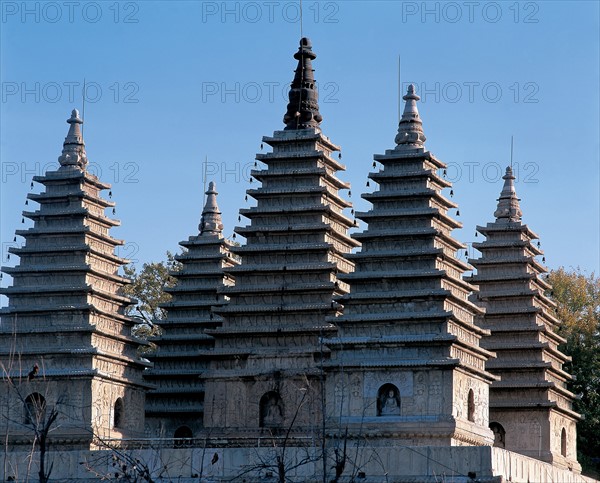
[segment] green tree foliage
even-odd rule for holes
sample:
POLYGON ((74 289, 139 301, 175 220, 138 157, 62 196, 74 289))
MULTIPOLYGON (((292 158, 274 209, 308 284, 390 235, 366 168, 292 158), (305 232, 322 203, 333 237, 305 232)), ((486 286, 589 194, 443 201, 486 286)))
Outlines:
POLYGON ((578 447, 579 459, 585 471, 597 477, 600 475, 600 304, 600 279, 593 274, 587 275, 579 269, 567 272, 563 267, 550 273, 549 280, 553 287, 552 298, 558 303, 558 317, 562 322, 560 333, 567 341, 562 350, 572 358, 572 362, 566 364, 564 368, 576 378, 570 385, 570 390, 582 398, 575 402, 575 410, 584 416, 584 420, 578 423, 578 447))
POLYGON ((153 336, 160 335, 161 331, 159 324, 166 316, 166 311, 159 306, 170 301, 172 296, 165 292, 165 288, 174 287, 176 280, 171 273, 181 270, 181 263, 177 261, 172 253, 167 252, 167 261, 144 263, 139 273, 135 266, 131 265, 123 267, 125 276, 131 279, 132 283, 124 288, 125 294, 136 299, 137 303, 128 308, 128 315, 139 318, 140 322, 133 328, 132 333, 137 337, 145 340, 153 336))

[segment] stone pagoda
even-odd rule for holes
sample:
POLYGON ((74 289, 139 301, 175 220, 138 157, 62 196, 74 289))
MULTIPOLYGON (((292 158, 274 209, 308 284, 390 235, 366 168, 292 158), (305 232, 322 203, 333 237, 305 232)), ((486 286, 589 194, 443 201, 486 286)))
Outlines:
POLYGON ((231 249, 243 258, 240 266, 229 269, 227 273, 235 276, 235 285, 223 288, 223 294, 230 297, 230 303, 218 310, 224 319, 222 327, 208 332, 215 337, 212 370, 206 377, 205 424, 213 435, 223 429, 231 439, 240 434, 258 436, 280 428, 303 428, 320 423, 322 362, 327 350, 318 342, 321 336, 334 333, 334 326, 326 319, 340 314, 340 307, 331 299, 347 292, 346 284, 338 281, 337 274, 350 272, 354 266, 343 257, 359 244, 346 234, 354 222, 342 213, 352 205, 340 196, 339 191, 350 187, 336 177, 336 172, 345 169, 332 154, 341 149, 322 134, 317 92, 312 65, 315 56, 309 39, 303 38, 295 58, 298 62, 284 119, 285 128, 262 140, 274 149, 255 158, 267 167, 254 169, 250 175, 263 185, 246 193, 257 201, 256 207, 241 210, 241 214, 250 219, 250 226, 235 228, 236 233, 246 238, 247 245, 231 249))
POLYGON ((204 329, 214 329, 221 326, 222 318, 212 312, 212 307, 220 307, 226 303, 226 296, 216 293, 220 288, 233 285, 233 276, 224 274, 224 270, 238 265, 237 258, 230 253, 231 242, 222 236, 223 226, 218 204, 215 184, 211 181, 207 193, 206 201, 199 226, 199 234, 179 243, 184 249, 184 253, 175 257, 181 264, 181 270, 171 274, 178 280, 175 286, 165 290, 174 296, 169 303, 161 306, 168 311, 168 318, 160 322, 164 334, 155 339, 158 349, 147 357, 154 362, 154 367, 145 372, 146 379, 157 387, 147 394, 146 419, 150 434, 163 437, 190 438, 196 436, 202 426, 204 407, 204 385, 200 376, 211 365, 206 353, 214 346, 213 337, 206 334, 204 329))
POLYGON ((490 426, 495 434, 495 445, 535 458, 580 471, 576 458, 576 423, 580 416, 572 410, 574 395, 565 388, 571 377, 561 368, 568 359, 557 347, 566 341, 555 333, 560 323, 555 316, 556 304, 544 294, 552 288, 540 276, 547 271, 535 258, 543 253, 532 241, 539 238, 522 220, 522 214, 515 190, 513 170, 508 166, 504 178, 505 182, 494 215, 495 221, 477 229, 485 237, 485 241, 473 244, 482 254, 478 260, 470 260, 478 272, 468 280, 480 287, 473 300, 487 311, 481 325, 492 334, 482 344, 486 349, 496 352, 497 358, 487 362, 486 368, 501 379, 492 383, 490 390, 490 426))
POLYGON ((374 446, 389 446, 390 439, 401 445, 490 445, 493 436, 488 427, 488 392, 493 376, 485 370, 485 363, 492 354, 480 347, 480 339, 489 333, 474 324, 474 318, 484 311, 468 300, 473 287, 462 280, 462 274, 471 267, 457 258, 457 250, 464 254, 465 246, 451 236, 452 230, 462 225, 449 214, 458 207, 441 193, 452 185, 441 175, 447 166, 424 148, 425 137, 416 103, 420 98, 410 84, 394 148, 373 158, 382 165, 382 170, 368 174, 370 179, 379 184, 379 190, 362 196, 374 205, 370 210, 355 215, 369 225, 367 229, 352 236, 363 244, 360 252, 345 256, 356 265, 354 273, 340 275, 341 280, 350 284, 350 292, 338 300, 344 307, 344 314, 332 321, 339 327, 338 337, 325 341, 333 352, 329 363, 327 406, 331 420, 348 429, 350 437, 368 436, 374 446))
POLYGON ((86 170, 87 160, 78 111, 73 109, 58 169, 32 179, 46 188, 41 194, 29 193, 28 200, 40 203, 37 211, 24 211, 23 216, 34 221, 33 227, 16 232, 26 240, 21 248, 10 248, 10 253, 20 256, 20 263, 15 267, 3 267, 2 271, 12 276, 13 285, 0 291, 9 298, 8 306, 0 310, 0 361, 3 379, 0 400, 10 443, 31 445, 34 433, 41 428, 56 410, 58 418, 51 428, 50 438, 67 446, 89 447, 96 436, 104 439, 135 437, 143 434, 145 390, 142 374, 145 367, 135 352, 140 342, 131 336, 132 319, 125 315, 125 310, 133 301, 120 293, 129 280, 119 275, 119 269, 127 262, 114 252, 123 242, 112 237, 108 231, 121 223, 106 216, 105 209, 114 209, 115 203, 102 198, 100 192, 111 188, 86 170))

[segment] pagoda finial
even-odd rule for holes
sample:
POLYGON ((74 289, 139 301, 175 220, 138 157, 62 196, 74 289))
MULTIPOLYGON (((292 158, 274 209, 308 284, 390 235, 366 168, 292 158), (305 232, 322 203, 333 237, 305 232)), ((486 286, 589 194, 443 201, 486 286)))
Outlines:
POLYGON ((312 50, 311 40, 305 37, 300 40, 300 47, 294 58, 298 60, 298 64, 289 94, 289 101, 283 121, 286 125, 285 130, 291 130, 311 128, 318 129, 323 117, 319 114, 318 98, 318 93, 314 78, 314 70, 312 67, 312 60, 316 59, 316 54, 312 50))
POLYGON ((61 166, 74 166, 84 170, 88 162, 85 150, 85 146, 80 126, 84 122, 79 118, 79 113, 77 109, 73 109, 71 116, 66 122, 70 124, 69 130, 64 142, 62 153, 58 160, 61 166))
POLYGON ((200 235, 219 235, 222 233, 223 227, 221 215, 217 202, 217 193, 215 183, 211 181, 206 192, 207 197, 205 205, 202 213, 201 220, 199 225, 200 235))
POLYGON ((521 220, 522 214, 519 203, 519 199, 516 194, 514 183, 515 177, 513 174, 512 167, 508 166, 506 169, 506 173, 503 177, 504 181, 504 185, 498 200, 498 205, 494 215, 498 221, 513 222, 517 222, 521 220))
POLYGON ((407 93, 403 98, 406 102, 403 114, 399 124, 398 133, 395 138, 396 146, 395 151, 410 150, 424 148, 424 143, 426 139, 422 127, 422 122, 420 118, 416 103, 420 98, 415 92, 415 86, 411 84, 407 88, 407 93))

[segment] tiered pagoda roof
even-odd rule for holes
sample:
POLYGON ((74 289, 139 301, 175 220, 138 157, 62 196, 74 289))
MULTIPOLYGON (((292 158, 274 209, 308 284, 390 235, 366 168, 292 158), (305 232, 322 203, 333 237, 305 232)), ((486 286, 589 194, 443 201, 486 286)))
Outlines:
POLYGON ((191 428, 201 426, 203 415, 204 385, 200 376, 209 366, 210 361, 207 357, 207 351, 212 350, 214 343, 213 337, 205 333, 205 329, 214 329, 221 326, 222 318, 212 312, 214 307, 222 307, 227 301, 225 296, 216 292, 224 287, 233 285, 233 276, 224 274, 224 269, 228 270, 238 265, 237 257, 229 253, 233 243, 222 236, 223 226, 217 199, 217 192, 214 182, 210 182, 206 195, 206 201, 199 226, 199 233, 180 243, 185 252, 175 257, 181 264, 181 269, 171 274, 178 280, 175 286, 165 290, 173 296, 171 301, 162 305, 169 315, 160 324, 164 333, 156 339, 157 351, 147 356, 155 366, 145 372, 145 378, 156 386, 147 396, 146 414, 149 419, 157 418, 163 421, 169 420, 174 427, 185 425, 191 428))
MULTIPOLYGON (((491 336, 482 342, 483 347, 496 353, 498 357, 487 362, 487 369, 501 378, 490 385, 490 421, 500 426, 497 445, 548 461, 560 458, 560 434, 563 426, 569 439, 575 439, 574 422, 580 417, 572 409, 574 395, 567 390, 567 383, 572 377, 563 370, 563 364, 569 360, 557 347, 566 341, 556 333, 561 322, 556 318, 556 303, 545 294, 552 288, 541 276, 548 270, 536 259, 544 253, 534 241, 539 238, 522 220, 522 213, 515 189, 512 167, 508 167, 503 178, 505 182, 494 215, 496 220, 476 229, 486 237, 485 241, 473 244, 482 254, 480 258, 471 260, 478 272, 468 279, 479 287, 472 300, 486 310, 481 327, 491 331, 491 336), (540 436, 531 439, 523 438, 523 434, 531 433, 534 420, 538 420, 538 427, 545 421, 543 444, 540 436), (548 418, 548 412, 556 413, 556 417, 548 418)), ((566 460, 576 460, 576 454, 570 454, 566 460)))
MULTIPOLYGON (((4 376, 23 382, 22 376, 37 364, 39 372, 18 391, 25 397, 27 392, 35 391, 50 398, 58 390, 54 403, 59 410, 73 417, 60 422, 58 433, 69 433, 75 439, 90 440, 93 433, 105 436, 113 429, 109 420, 116 395, 123 396, 123 386, 134 388, 133 393, 127 395, 129 406, 143 407, 143 391, 147 386, 142 379, 142 371, 146 366, 138 357, 136 351, 140 341, 131 336, 132 319, 125 315, 125 310, 133 301, 122 294, 122 288, 130 281, 118 274, 120 267, 129 262, 114 252, 123 242, 110 236, 110 228, 120 225, 119 221, 105 216, 105 209, 114 209, 115 203, 102 198, 100 192, 111 188, 85 169, 88 163, 77 110, 73 110, 58 169, 32 179, 46 188, 41 194, 30 193, 27 199, 39 203, 39 210, 23 212, 23 216, 34 221, 32 228, 16 231, 24 240, 22 247, 10 248, 9 252, 21 257, 17 267, 2 267, 2 271, 12 276, 13 285, 0 291, 9 298, 8 306, 0 310, 0 356, 5 369, 4 376), (91 406, 94 392, 116 387, 113 397, 105 397, 109 407, 98 407, 105 403, 95 402, 96 411, 92 416, 80 414, 87 398, 91 406), (87 381, 73 389, 60 394, 61 383, 75 385, 74 381, 87 381), (68 407, 78 407, 72 415, 68 407)), ((144 418, 130 417, 126 426, 118 429, 141 435, 144 418)), ((16 408, 15 418, 18 422, 23 408, 16 408)))
MULTIPOLYGON (((228 378, 253 377, 270 380, 275 372, 284 378, 317 373, 317 362, 320 358, 319 336, 335 329, 326 317, 340 315, 340 307, 331 299, 347 291, 346 284, 337 281, 337 273, 349 273, 354 266, 343 257, 359 244, 348 236, 348 229, 355 223, 342 212, 352 205, 339 194, 340 189, 349 189, 349 185, 336 177, 336 172, 346 169, 333 155, 341 149, 321 133, 316 89, 311 61, 315 58, 310 41, 304 37, 295 56, 298 64, 284 121, 286 128, 262 140, 273 148, 272 152, 255 156, 265 167, 253 169, 250 175, 262 185, 246 193, 257 201, 257 205, 239 212, 251 221, 248 226, 236 227, 236 233, 245 237, 248 243, 230 250, 243 258, 241 265, 228 269, 227 273, 235 277, 235 285, 223 288, 223 294, 230 297, 230 303, 217 311, 225 318, 222 327, 208 332, 215 337, 214 363, 211 375, 225 385, 228 378)), ((258 425, 258 418, 248 417, 250 424, 258 425)))
POLYGON ((412 84, 404 98, 406 103, 396 138, 396 147, 374 157, 384 168, 368 177, 380 185, 377 191, 362 196, 374 205, 368 212, 357 212, 356 216, 368 224, 367 229, 352 236, 363 244, 360 252, 345 255, 356 267, 353 273, 339 275, 350 287, 350 292, 337 299, 344 307, 344 314, 330 321, 339 327, 339 336, 326 341, 333 351, 329 367, 333 373, 341 371, 368 386, 370 380, 394 379, 426 381, 447 384, 446 400, 452 404, 433 409, 424 402, 415 402, 412 383, 392 389, 404 409, 398 412, 399 419, 364 419, 377 413, 377 395, 364 390, 363 413, 351 409, 354 403, 348 394, 333 402, 352 425, 374 424, 370 431, 390 431, 409 439, 402 431, 416 431, 414 423, 430 421, 428 427, 419 429, 424 435, 417 444, 444 444, 434 438, 444 437, 473 444, 484 444, 489 438, 485 415, 476 415, 476 424, 462 423, 460 431, 452 421, 467 418, 465 403, 469 387, 476 391, 482 402, 487 396, 487 386, 493 378, 485 369, 484 364, 491 354, 479 346, 479 340, 488 333, 474 324, 474 318, 484 312, 468 300, 473 287, 460 278, 470 267, 458 258, 456 250, 464 251, 466 247, 451 236, 452 230, 462 226, 448 212, 458 207, 441 192, 452 185, 441 174, 447 166, 424 148, 425 137, 416 103, 419 99, 412 84), (459 377, 452 378, 455 373, 460 373, 464 383, 459 391, 459 377))

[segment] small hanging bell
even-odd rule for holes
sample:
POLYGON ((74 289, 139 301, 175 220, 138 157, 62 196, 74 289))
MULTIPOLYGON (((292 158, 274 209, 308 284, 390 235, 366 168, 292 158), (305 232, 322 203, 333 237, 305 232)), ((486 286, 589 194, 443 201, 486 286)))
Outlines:
POLYGON ((342 158, 342 154, 343 153, 339 152, 338 157, 338 159, 341 159, 342 158))
POLYGON ((376 168, 376 163, 374 160, 372 167, 375 168, 376 168))
POLYGON ((28 203, 28 200, 26 200, 25 204, 27 207, 28 203))
POLYGON ((352 194, 351 189, 348 193, 348 195, 350 198, 352 194))
POLYGON ((542 258, 542 263, 545 263, 546 261, 545 257, 542 258))
POLYGON ((252 183, 253 182, 253 178, 251 176, 249 182, 252 183))
POLYGON ((34 185, 33 181, 32 180, 30 187, 30 189, 33 189, 34 185))
POLYGON ((13 241, 14 242, 18 241, 17 240, 17 238, 15 234, 13 241))
POLYGON ((456 216, 460 216, 460 211, 458 210, 457 209, 456 216))
POLYGON ((112 191, 113 190, 109 191, 109 198, 112 198, 113 194, 112 195, 112 191))
POLYGON ((475 237, 478 237, 478 232, 476 231, 475 233, 475 237))
POLYGON ((236 233, 233 233, 232 239, 233 238, 235 241, 236 237, 236 233))
POLYGON ((355 210, 353 209, 351 209, 351 215, 354 215, 355 214, 355 210))
POLYGON ((24 221, 24 217, 23 216, 21 222, 23 225, 24 221))
POLYGON ((450 190, 450 197, 453 197, 454 195, 454 194, 453 190, 450 190))
POLYGON ((370 187, 370 183, 368 180, 366 183, 366 187, 370 187))
POLYGON ((246 194, 245 199, 246 203, 248 201, 248 197, 246 194))
POLYGON ((465 257, 468 257, 468 250, 465 250, 465 257))
POLYGON ((263 142, 262 144, 261 142, 260 149, 263 150, 264 146, 263 142))
POLYGON ((443 176, 446 177, 447 175, 447 171, 445 168, 443 171, 443 176))
POLYGON ((258 166, 256 160, 254 163, 254 167, 256 168, 258 166))
POLYGON ((112 210, 112 214, 115 215, 116 215, 116 210, 114 207, 112 210))
POLYGON ((241 222, 241 216, 238 216, 238 222, 241 222))

